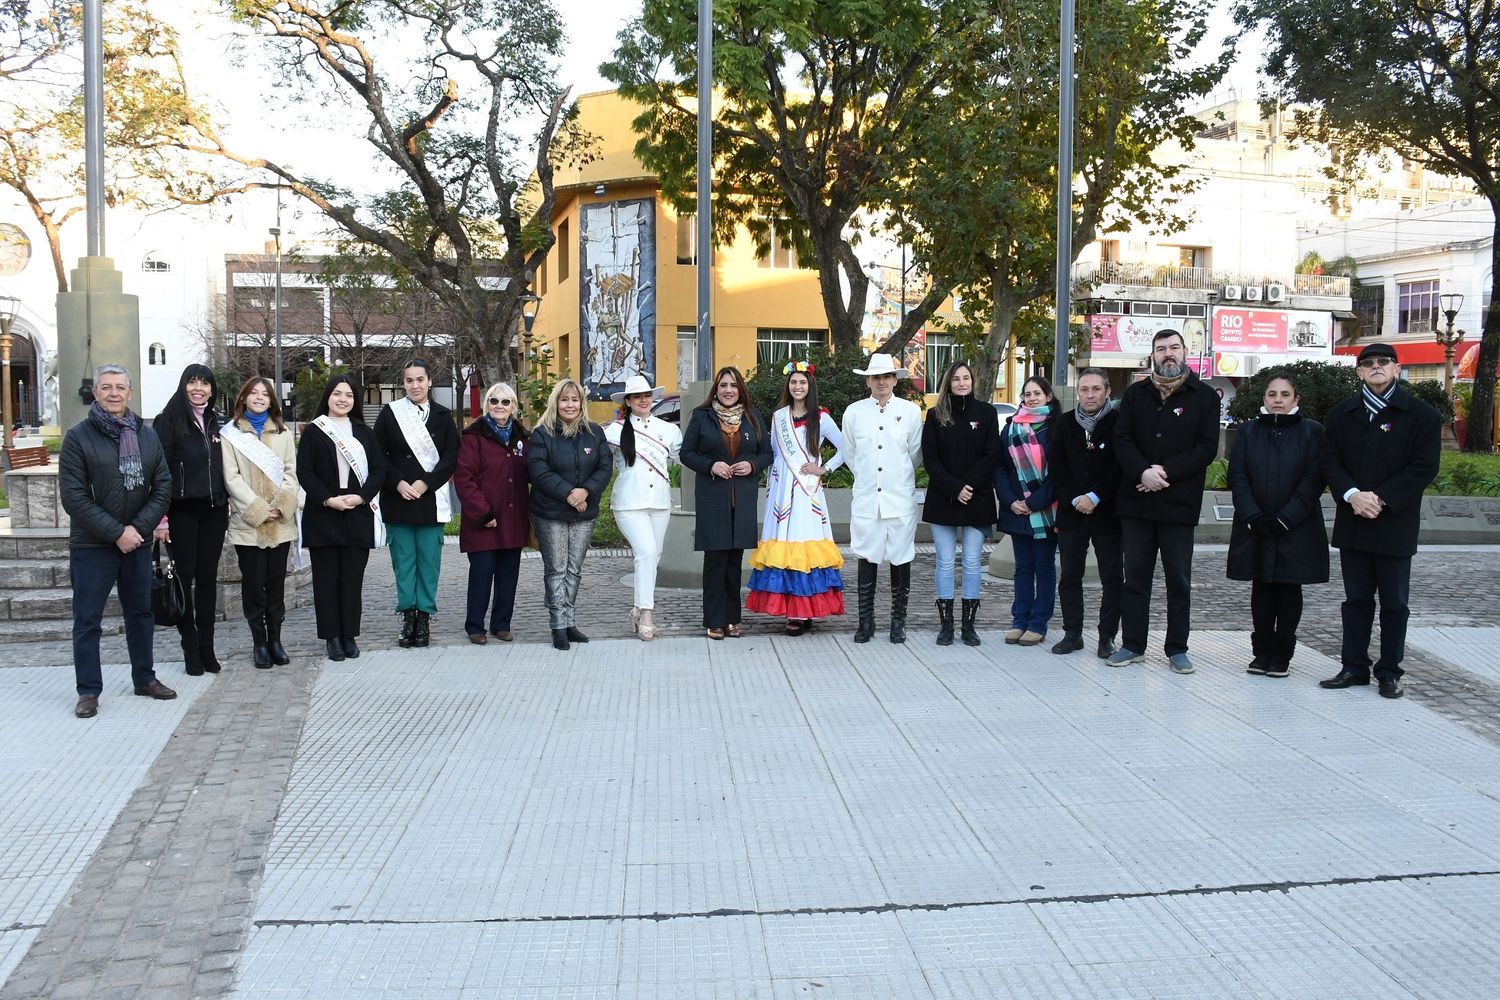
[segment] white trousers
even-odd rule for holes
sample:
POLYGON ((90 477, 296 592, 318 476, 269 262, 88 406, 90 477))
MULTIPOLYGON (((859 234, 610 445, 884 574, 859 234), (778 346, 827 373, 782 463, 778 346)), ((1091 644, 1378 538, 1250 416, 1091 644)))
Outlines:
POLYGON ((852 518, 850 526, 851 548, 858 557, 877 564, 884 562, 896 565, 912 562, 915 555, 914 538, 917 525, 917 512, 892 518, 852 518))
POLYGON ((670 509, 648 509, 614 510, 613 514, 617 525, 631 546, 634 554, 634 588, 633 607, 651 610, 654 606, 654 593, 656 578, 670 516, 670 509))

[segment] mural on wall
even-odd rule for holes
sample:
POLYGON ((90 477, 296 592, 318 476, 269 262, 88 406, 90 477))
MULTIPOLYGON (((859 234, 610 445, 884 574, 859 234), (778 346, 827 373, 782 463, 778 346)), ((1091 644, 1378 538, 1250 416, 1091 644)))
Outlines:
POLYGON ((607 400, 633 374, 653 375, 655 352, 655 210, 653 198, 588 204, 581 207, 580 242, 580 319, 583 383, 592 400, 607 400))

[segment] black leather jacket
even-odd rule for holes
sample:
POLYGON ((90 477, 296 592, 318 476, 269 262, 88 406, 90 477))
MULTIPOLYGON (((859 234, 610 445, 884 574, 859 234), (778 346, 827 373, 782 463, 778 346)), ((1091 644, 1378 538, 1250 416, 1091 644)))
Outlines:
POLYGON ((153 422, 152 427, 160 441, 172 480, 171 504, 193 507, 218 507, 228 504, 228 494, 224 479, 222 451, 219 430, 222 422, 211 407, 205 414, 205 428, 201 430, 193 420, 184 421, 170 411, 165 411, 153 422))
POLYGON ((63 506, 70 518, 70 548, 101 548, 114 545, 127 525, 134 526, 143 539, 148 539, 168 508, 172 491, 172 480, 158 436, 143 422, 138 434, 144 475, 143 486, 126 491, 119 469, 119 442, 105 434, 86 419, 67 431, 59 455, 59 488, 63 506))

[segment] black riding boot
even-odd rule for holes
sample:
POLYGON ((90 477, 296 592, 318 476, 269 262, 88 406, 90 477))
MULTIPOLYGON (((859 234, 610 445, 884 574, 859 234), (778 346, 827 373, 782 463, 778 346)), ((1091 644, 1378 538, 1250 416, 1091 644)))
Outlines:
POLYGON ((266 616, 267 638, 267 646, 272 662, 276 665, 290 665, 290 658, 281 641, 281 622, 268 612, 266 616))
POLYGON ((954 602, 952 598, 944 599, 938 598, 935 603, 939 614, 940 626, 936 641, 937 645, 948 646, 954 642, 954 602))
POLYGON ((877 581, 878 565, 860 558, 858 565, 857 599, 858 603, 858 626, 853 641, 857 643, 867 643, 872 639, 875 628, 874 616, 875 592, 877 581))
POLYGON ((961 634, 964 644, 970 646, 980 646, 981 642, 976 629, 977 617, 980 606, 980 599, 966 599, 962 600, 962 609, 961 634))
POLYGON ((421 611, 416 611, 416 622, 411 644, 415 647, 428 647, 430 642, 430 617, 428 613, 421 611))
POLYGON ((908 600, 910 588, 911 562, 891 566, 890 572, 892 599, 889 641, 893 643, 903 643, 906 637, 905 628, 908 600))
POLYGON ((181 647, 183 653, 186 673, 191 676, 201 676, 204 672, 199 646, 199 639, 195 628, 180 629, 181 647))
POLYGON ((402 648, 411 648, 414 644, 414 638, 417 620, 417 613, 415 608, 409 608, 401 611, 402 619, 401 631, 398 640, 398 646, 402 648))
POLYGON ((262 615, 248 621, 253 639, 253 665, 259 669, 269 669, 272 665, 272 657, 268 644, 266 619, 262 615))

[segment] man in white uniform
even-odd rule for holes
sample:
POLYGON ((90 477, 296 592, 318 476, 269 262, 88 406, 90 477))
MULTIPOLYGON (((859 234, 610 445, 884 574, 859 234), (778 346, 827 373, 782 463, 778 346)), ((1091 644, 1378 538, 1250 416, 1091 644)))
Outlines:
POLYGON ((858 558, 858 626, 853 640, 858 643, 869 642, 874 633, 874 604, 879 562, 891 563, 892 608, 889 638, 892 643, 904 643, 906 613, 919 507, 915 491, 915 470, 921 459, 922 412, 914 402, 895 397, 896 382, 909 373, 888 354, 872 354, 866 370, 854 369, 855 373, 866 377, 871 396, 848 406, 843 417, 844 454, 854 475, 851 515, 851 546, 858 558))

